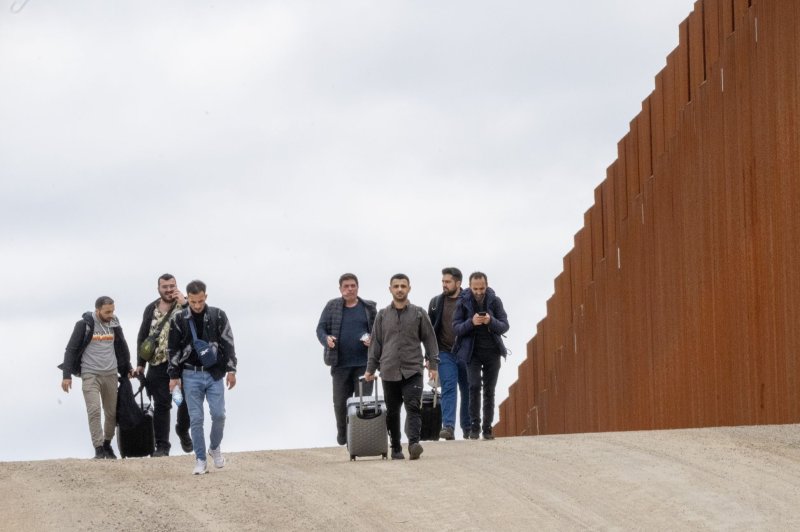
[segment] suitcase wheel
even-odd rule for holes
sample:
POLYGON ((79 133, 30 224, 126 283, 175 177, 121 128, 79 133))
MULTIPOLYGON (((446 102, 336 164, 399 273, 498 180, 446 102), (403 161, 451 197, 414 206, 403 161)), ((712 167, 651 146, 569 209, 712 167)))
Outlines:
POLYGON ((381 455, 383 460, 387 460, 388 459, 387 454, 388 453, 382 453, 382 455, 381 455))
POLYGON ((356 455, 351 454, 350 456, 350 460, 353 461, 357 460, 356 459, 356 455))

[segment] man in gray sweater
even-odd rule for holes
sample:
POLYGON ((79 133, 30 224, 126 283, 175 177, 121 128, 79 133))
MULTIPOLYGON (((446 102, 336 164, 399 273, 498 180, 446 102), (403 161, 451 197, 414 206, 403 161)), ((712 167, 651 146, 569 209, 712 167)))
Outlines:
POLYGON ((420 444, 421 418, 421 404, 423 385, 423 372, 426 365, 431 379, 436 379, 438 364, 438 347, 435 333, 425 310, 408 302, 411 281, 405 274, 399 273, 391 278, 389 288, 393 299, 391 304, 378 312, 373 329, 372 340, 368 354, 367 369, 364 376, 367 381, 375 380, 375 371, 380 369, 387 411, 387 425, 390 438, 392 459, 404 459, 401 443, 400 422, 400 406, 404 404, 406 412, 406 435, 409 441, 408 450, 411 461, 418 459, 424 450, 420 444), (421 343, 425 346, 426 353, 423 358, 421 343))

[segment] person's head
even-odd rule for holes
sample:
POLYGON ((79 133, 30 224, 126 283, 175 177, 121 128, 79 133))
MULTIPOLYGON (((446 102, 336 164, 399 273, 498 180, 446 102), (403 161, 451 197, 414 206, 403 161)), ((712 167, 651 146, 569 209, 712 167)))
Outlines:
POLYGON ((407 301, 407 297, 410 290, 410 281, 407 275, 399 273, 392 276, 390 280, 390 292, 393 297, 393 302, 399 305, 404 305, 407 301))
POLYGON ((469 278, 469 287, 477 301, 480 302, 484 299, 488 285, 488 280, 486 274, 479 272, 473 272, 469 278))
POLYGON ((356 275, 351 273, 345 273, 340 276, 339 281, 339 288, 342 296, 346 303, 351 304, 357 300, 358 292, 358 279, 356 275))
POLYGON ((446 296, 451 297, 457 294, 460 289, 463 277, 461 272, 458 268, 452 267, 449 267, 442 269, 442 286, 443 292, 446 296))
POLYGON ((104 322, 108 322, 112 320, 115 310, 114 300, 110 297, 106 296, 102 296, 96 299, 95 306, 96 314, 99 319, 104 322))
POLYGON ((193 313, 200 314, 205 309, 207 296, 205 283, 199 280, 193 280, 186 287, 188 303, 193 313))
POLYGON ((158 292, 162 300, 167 303, 172 303, 177 298, 177 282, 174 276, 168 273, 165 273, 158 278, 158 292))

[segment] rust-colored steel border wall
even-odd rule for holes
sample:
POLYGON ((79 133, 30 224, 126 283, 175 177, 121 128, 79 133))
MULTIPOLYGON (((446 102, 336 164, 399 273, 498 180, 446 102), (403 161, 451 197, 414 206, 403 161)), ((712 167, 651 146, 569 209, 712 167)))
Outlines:
POLYGON ((800 144, 798 137, 800 0, 699 0, 679 29, 679 44, 655 78, 655 89, 642 103, 642 109, 618 145, 618 157, 595 192, 595 203, 587 212, 547 303, 547 312, 527 346, 527 357, 518 368, 519 378, 500 407, 497 436, 800 422, 800 272, 800 144))

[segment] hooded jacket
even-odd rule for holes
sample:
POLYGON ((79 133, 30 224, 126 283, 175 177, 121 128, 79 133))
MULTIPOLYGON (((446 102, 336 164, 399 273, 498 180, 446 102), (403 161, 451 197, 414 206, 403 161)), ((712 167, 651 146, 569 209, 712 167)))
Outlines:
MULTIPOLYGON (((85 350, 91 341, 94 330, 94 314, 91 310, 82 314, 82 319, 76 323, 72 334, 65 349, 64 362, 57 367, 62 370, 63 379, 71 379, 72 374, 80 377, 82 357, 85 350)), ((114 332, 114 349, 117 362, 117 370, 120 375, 126 375, 131 368, 130 359, 130 352, 121 327, 115 315, 110 326, 114 332)))
MULTIPOLYGON (((463 290, 456 304, 453 316, 453 325, 456 338, 453 352, 468 363, 471 359, 474 345, 475 327, 472 320, 477 308, 477 302, 471 290, 468 288, 463 290)), ((492 288, 487 287, 485 297, 485 310, 491 317, 488 327, 497 349, 497 354, 505 358, 507 352, 501 335, 508 331, 509 327, 508 319, 501 300, 495 293, 492 288)))

